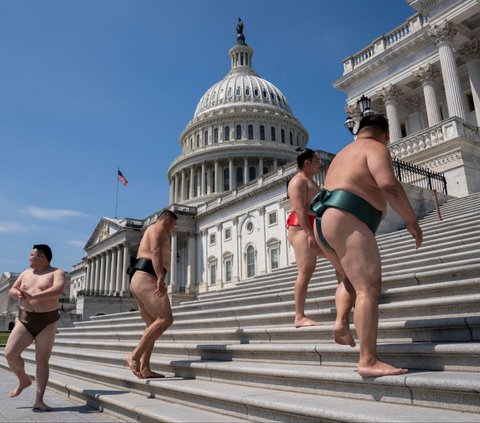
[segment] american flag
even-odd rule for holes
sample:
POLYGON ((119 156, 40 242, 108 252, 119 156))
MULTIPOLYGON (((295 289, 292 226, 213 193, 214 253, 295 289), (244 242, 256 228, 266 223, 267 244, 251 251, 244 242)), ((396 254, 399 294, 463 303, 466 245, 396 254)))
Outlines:
POLYGON ((128 181, 124 176, 120 170, 118 170, 117 179, 122 185, 127 186, 128 186, 128 181))

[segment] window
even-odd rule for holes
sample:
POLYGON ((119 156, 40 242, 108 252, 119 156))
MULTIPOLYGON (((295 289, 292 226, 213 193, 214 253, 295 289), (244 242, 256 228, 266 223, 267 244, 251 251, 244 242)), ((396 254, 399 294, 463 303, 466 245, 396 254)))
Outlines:
POLYGON ((224 187, 224 191, 226 191, 230 190, 229 175, 229 168, 224 168, 223 172, 224 178, 223 176, 224 187))
POLYGON ((279 251, 278 247, 274 247, 270 249, 270 261, 271 269, 277 269, 279 266, 279 251))
POLYGON ((253 131, 253 125, 248 125, 248 139, 251 140, 254 138, 253 131))
POLYGON ((289 137, 290 145, 293 145, 293 135, 291 131, 289 134, 289 137))
POLYGON ((241 125, 237 125, 236 128, 236 140, 240 140, 241 138, 241 125))
POLYGON ((205 131, 204 134, 204 145, 208 145, 208 131, 205 131))
POLYGON ((212 192, 216 192, 216 178, 215 171, 213 168, 212 171, 211 176, 212 174, 211 182, 211 186, 212 192))
POLYGON ((257 170, 255 166, 250 166, 249 169, 249 181, 256 179, 256 170, 257 170))
POLYGON ((268 214, 268 225, 271 226, 276 225, 277 223, 277 212, 275 211, 268 214))
POLYGON ((230 257, 225 259, 225 281, 228 283, 232 281, 232 267, 233 269, 232 262, 232 258, 230 257))
POLYGON ((198 134, 196 134, 196 144, 197 148, 200 147, 200 135, 198 134))
POLYGON ((210 234, 209 241, 210 245, 215 245, 216 241, 216 234, 210 234))
POLYGON ((255 254, 254 247, 250 244, 247 248, 246 254, 247 268, 247 277, 253 277, 255 274, 255 254))
POLYGON ((217 265, 215 262, 211 262, 209 268, 210 266, 210 285, 216 285, 216 275, 217 265))
POLYGON ((198 195, 198 182, 199 184, 198 178, 198 174, 194 175, 193 184, 193 197, 197 197, 198 195))
POLYGON ((285 130, 283 129, 281 129, 281 142, 284 143, 285 143, 285 130))
POLYGON ((260 128, 260 140, 265 140, 265 129, 263 125, 261 125, 260 128))
POLYGON ((271 127, 271 141, 276 141, 276 132, 275 127, 271 127))
POLYGON ((229 126, 226 126, 224 129, 224 139, 225 141, 229 141, 230 139, 230 130, 229 126))
POLYGON ((224 232, 224 239, 226 240, 230 240, 231 238, 231 228, 226 228, 224 232))
POLYGON ((236 181, 237 187, 238 187, 242 186, 244 182, 243 175, 244 175, 243 168, 241 167, 237 167, 236 170, 236 181))
POLYGON ((215 128, 214 131, 214 138, 213 142, 216 143, 218 143, 219 139, 219 132, 218 128, 215 128))

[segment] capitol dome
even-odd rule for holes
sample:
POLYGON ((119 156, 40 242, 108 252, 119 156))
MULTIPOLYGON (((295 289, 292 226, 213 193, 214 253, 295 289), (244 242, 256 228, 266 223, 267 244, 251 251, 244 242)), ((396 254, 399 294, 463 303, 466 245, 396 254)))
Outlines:
POLYGON ((200 99, 192 119, 180 136, 181 154, 171 164, 168 173, 170 184, 170 203, 192 205, 196 206, 242 186, 295 160, 297 155, 296 147, 305 147, 308 141, 308 132, 293 114, 285 96, 275 85, 259 76, 252 68, 253 49, 246 44, 243 32, 243 24, 240 19, 237 28, 237 44, 229 50, 231 68, 224 78, 210 87, 200 99))

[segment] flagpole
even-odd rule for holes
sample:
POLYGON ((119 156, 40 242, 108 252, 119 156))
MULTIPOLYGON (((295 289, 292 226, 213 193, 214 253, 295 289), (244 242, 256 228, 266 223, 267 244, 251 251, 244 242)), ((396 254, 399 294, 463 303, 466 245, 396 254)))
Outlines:
POLYGON ((118 201, 118 183, 119 185, 118 174, 119 168, 117 168, 116 183, 116 192, 115 209, 115 219, 117 219, 117 215, 118 201))

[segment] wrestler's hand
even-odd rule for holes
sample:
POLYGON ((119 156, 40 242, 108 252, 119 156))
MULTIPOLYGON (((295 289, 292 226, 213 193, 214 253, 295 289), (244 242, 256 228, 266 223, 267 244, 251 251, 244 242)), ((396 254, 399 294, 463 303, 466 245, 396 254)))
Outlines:
POLYGON ((166 294, 166 287, 164 281, 164 277, 162 276, 157 279, 157 288, 154 292, 156 295, 160 297, 166 294))
POLYGON ((422 230, 418 224, 418 222, 413 222, 415 223, 410 223, 406 225, 406 228, 416 241, 416 249, 420 248, 421 245, 423 240, 423 234, 422 230))
POLYGON ((318 248, 318 245, 313 234, 307 236, 307 240, 309 248, 316 249, 318 248))

